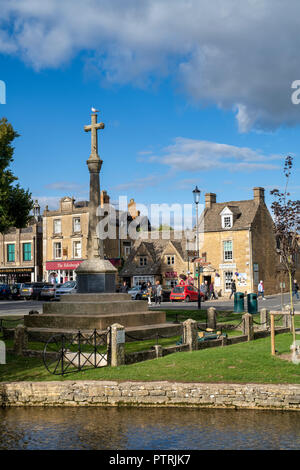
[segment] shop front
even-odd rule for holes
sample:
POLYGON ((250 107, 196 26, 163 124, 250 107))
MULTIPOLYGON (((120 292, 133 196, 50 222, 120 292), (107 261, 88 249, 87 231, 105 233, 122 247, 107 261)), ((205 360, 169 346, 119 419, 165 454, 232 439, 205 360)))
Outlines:
POLYGON ((0 283, 7 284, 24 283, 33 282, 34 280, 34 267, 19 267, 21 268, 16 267, 14 268, 0 268, 0 283))
POLYGON ((68 281, 76 280, 76 274, 75 269, 84 261, 82 260, 79 261, 77 260, 69 261, 57 261, 46 262, 46 273, 47 281, 53 283, 59 283, 61 284, 68 281))

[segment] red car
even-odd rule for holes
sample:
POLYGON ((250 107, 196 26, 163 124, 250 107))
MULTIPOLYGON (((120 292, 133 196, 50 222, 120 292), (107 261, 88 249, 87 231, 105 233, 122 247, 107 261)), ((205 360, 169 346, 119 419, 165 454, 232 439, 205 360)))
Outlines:
MULTIPOLYGON (((178 300, 179 302, 179 300, 187 302, 192 301, 197 301, 198 299, 198 289, 193 286, 189 285, 181 286, 183 285, 176 285, 172 290, 170 296, 170 301, 172 302, 178 300)), ((204 295, 201 291, 200 296, 201 294, 201 301, 204 301, 204 295)))

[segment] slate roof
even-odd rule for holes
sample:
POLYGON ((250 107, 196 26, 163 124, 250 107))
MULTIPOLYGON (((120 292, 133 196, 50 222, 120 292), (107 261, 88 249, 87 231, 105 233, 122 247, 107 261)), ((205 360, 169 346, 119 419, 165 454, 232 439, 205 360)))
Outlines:
POLYGON ((158 240, 153 240, 149 241, 145 240, 140 240, 136 241, 130 254, 124 265, 124 266, 120 272, 120 276, 148 275, 160 274, 160 270, 162 254, 170 242, 171 242, 184 260, 186 256, 184 247, 186 242, 182 241, 166 240, 160 239, 158 240), (138 266, 134 260, 138 252, 142 257, 143 253, 143 247, 144 249, 144 254, 150 255, 152 259, 146 266, 138 266))
POLYGON ((211 208, 205 208, 201 216, 204 217, 204 232, 211 232, 228 231, 228 229, 222 228, 222 220, 221 213, 226 206, 233 212, 233 226, 230 230, 237 230, 248 229, 252 224, 254 220, 255 216, 257 212, 258 206, 253 200, 245 200, 243 201, 234 201, 219 203, 214 203, 211 208))

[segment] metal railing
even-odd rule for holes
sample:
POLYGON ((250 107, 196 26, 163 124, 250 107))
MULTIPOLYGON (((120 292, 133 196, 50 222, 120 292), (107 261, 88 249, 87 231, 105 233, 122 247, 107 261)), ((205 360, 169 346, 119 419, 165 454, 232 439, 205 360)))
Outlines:
POLYGON ((69 339, 65 334, 55 335, 49 338, 45 345, 43 353, 43 361, 46 368, 51 374, 58 375, 63 375, 93 368, 103 367, 108 365, 108 357, 107 336, 109 333, 109 329, 105 332, 98 333, 96 329, 91 334, 83 333, 79 331, 69 339))

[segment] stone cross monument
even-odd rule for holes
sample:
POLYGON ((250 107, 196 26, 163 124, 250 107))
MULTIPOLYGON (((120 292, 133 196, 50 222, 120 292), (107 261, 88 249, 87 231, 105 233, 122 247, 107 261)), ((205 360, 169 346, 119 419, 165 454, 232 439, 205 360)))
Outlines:
POLYGON ((91 132, 91 153, 87 163, 90 175, 89 221, 88 230, 87 255, 87 260, 83 261, 76 270, 77 278, 77 291, 80 293, 92 293, 115 292, 115 275, 117 270, 109 261, 104 259, 103 240, 97 236, 97 227, 98 221, 97 211, 100 205, 100 184, 99 175, 103 163, 98 154, 98 144, 97 131, 105 128, 104 123, 97 123, 97 113, 93 112, 91 116, 91 124, 83 127, 86 132, 91 132))

